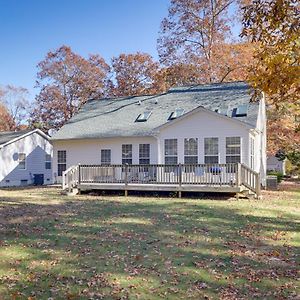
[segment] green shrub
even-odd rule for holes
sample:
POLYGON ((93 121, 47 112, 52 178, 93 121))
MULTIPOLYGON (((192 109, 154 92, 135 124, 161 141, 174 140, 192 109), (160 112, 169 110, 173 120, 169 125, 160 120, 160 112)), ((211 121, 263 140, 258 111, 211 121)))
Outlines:
POLYGON ((284 176, 282 172, 276 171, 268 171, 267 173, 268 175, 272 175, 277 177, 277 182, 280 183, 282 181, 283 177, 284 176))
POLYGON ((296 166, 298 165, 293 165, 291 161, 287 159, 285 164, 286 172, 287 175, 295 176, 296 175, 300 176, 300 165, 296 166))

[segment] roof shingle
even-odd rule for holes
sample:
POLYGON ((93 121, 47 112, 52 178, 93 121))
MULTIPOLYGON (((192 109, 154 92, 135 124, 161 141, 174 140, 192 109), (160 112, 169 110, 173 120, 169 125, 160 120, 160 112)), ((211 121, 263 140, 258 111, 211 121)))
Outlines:
POLYGON ((99 138, 111 137, 148 136, 153 134, 154 129, 166 123, 171 122, 169 119, 170 114, 177 108, 184 108, 184 114, 189 112, 201 106, 209 110, 216 111, 217 109, 228 108, 228 116, 242 121, 255 128, 258 112, 258 102, 250 102, 252 90, 245 82, 234 82, 228 83, 205 85, 189 86, 172 88, 165 94, 145 96, 125 97, 109 99, 93 100, 88 101, 75 116, 68 121, 52 138, 52 140, 99 138), (249 103, 247 116, 239 117, 234 117, 234 112, 238 106, 249 103), (139 114, 146 111, 152 111, 151 115, 146 122, 135 122, 139 114))
POLYGON ((0 145, 4 144, 8 142, 25 134, 31 131, 32 130, 23 130, 21 131, 12 131, 0 132, 0 145))

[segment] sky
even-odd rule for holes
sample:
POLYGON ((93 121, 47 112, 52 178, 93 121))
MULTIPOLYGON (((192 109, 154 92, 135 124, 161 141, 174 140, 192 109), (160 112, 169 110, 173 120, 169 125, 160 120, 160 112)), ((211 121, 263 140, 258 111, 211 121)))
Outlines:
POLYGON ((94 53, 100 54, 108 63, 111 58, 122 53, 147 52, 157 59, 156 43, 161 21, 167 14, 169 0, 59 0, 0 0, 0 85, 11 84, 29 89, 31 101, 38 90, 34 88, 37 70, 36 66, 45 56, 48 51, 58 49, 62 44, 70 46, 73 51, 85 57, 94 53))
POLYGON ((47 52, 55 50, 64 44, 70 46, 74 52, 86 57, 90 54, 100 54, 109 64, 112 57, 124 53, 146 52, 152 55, 154 59, 158 59, 156 47, 161 20, 168 15, 169 0, 0 0, 0 86, 9 84, 27 88, 30 93, 30 100, 33 100, 38 90, 34 88, 37 70, 36 65, 46 56, 47 52))

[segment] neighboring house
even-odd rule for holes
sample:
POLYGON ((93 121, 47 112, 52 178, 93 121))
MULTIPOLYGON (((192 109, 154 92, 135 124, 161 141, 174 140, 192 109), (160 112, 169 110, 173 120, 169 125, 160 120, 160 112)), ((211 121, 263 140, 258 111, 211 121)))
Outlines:
POLYGON ((266 121, 265 104, 263 96, 258 102, 251 102, 252 91, 246 83, 242 82, 191 86, 172 88, 166 93, 158 95, 129 97, 124 97, 113 99, 89 100, 75 116, 64 125, 51 139, 54 147, 53 166, 54 181, 61 182, 63 173, 67 169, 78 164, 98 165, 125 164, 145 165, 150 164, 219 164, 242 163, 260 174, 261 182, 265 186, 266 172, 266 121))
POLYGON ((267 158, 267 171, 275 171, 280 172, 284 175, 286 175, 286 170, 285 168, 286 160, 280 161, 276 156, 270 155, 267 158))
POLYGON ((3 187, 35 184, 39 185, 52 183, 52 146, 49 141, 49 137, 38 129, 33 130, 29 130, 13 132, 0 132, 0 186, 3 187))

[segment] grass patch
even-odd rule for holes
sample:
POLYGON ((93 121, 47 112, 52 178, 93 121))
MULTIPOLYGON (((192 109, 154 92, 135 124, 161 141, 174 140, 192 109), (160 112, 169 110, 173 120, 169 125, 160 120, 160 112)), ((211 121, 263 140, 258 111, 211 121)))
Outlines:
POLYGON ((198 299, 294 299, 297 294, 297 283, 299 260, 299 247, 300 191, 295 190, 284 192, 267 192, 263 200, 227 200, 159 198, 106 196, 92 196, 84 195, 73 197, 62 196, 58 189, 38 189, 0 190, 0 287, 1 299, 198 299))

